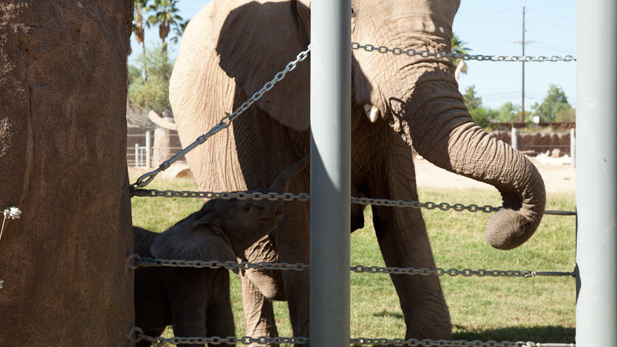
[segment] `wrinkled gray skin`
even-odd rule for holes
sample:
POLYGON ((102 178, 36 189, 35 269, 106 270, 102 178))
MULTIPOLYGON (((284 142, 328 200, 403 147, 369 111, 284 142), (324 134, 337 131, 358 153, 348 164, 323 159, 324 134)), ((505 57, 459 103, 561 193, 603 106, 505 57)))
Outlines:
MULTIPOLYGON (((429 161, 446 170, 494 185, 503 197, 503 209, 491 217, 486 227, 486 239, 493 247, 504 249, 516 248, 531 237, 541 220, 545 204, 544 184, 536 168, 521 154, 502 142, 495 139, 474 123, 465 105, 454 77, 454 66, 450 60, 353 50, 352 54, 351 187, 353 196, 408 200, 418 199, 411 147, 429 161)), ((245 0, 213 0, 190 21, 185 32, 170 83, 170 99, 181 139, 185 146, 219 122, 225 113, 234 111, 310 43, 310 4, 308 0, 249 1, 245 0)), ((309 153, 309 62, 303 62, 236 121, 229 127, 186 156, 200 190, 244 190, 262 186, 275 176, 276 171, 309 153)), ((459 5, 459 0, 352 0, 352 41, 420 51, 450 52, 453 19, 459 5)), ((268 274, 248 273, 243 278, 243 291, 248 335, 256 336, 277 334, 268 298, 287 298, 295 336, 309 336, 309 272, 285 271, 277 278, 268 274)), ((373 207, 373 219, 379 244, 387 266, 426 268, 436 267, 420 210, 408 208, 373 207)), ((393 275, 392 279, 398 294, 406 325, 406 338, 451 338, 451 324, 449 312, 437 277, 393 275)), ((296 202, 287 206, 285 217, 274 234, 274 245, 261 243, 247 250, 244 255, 251 261, 277 260, 288 263, 309 263, 309 204, 296 202)), ((308 175, 302 175, 289 187, 293 193, 310 191, 308 175)), ((363 225, 362 209, 352 204, 352 230, 363 225)))
MULTIPOLYGON (((135 275, 135 289, 134 293, 136 326, 141 327, 147 336, 160 336, 167 325, 173 325, 174 335, 182 337, 202 337, 211 336, 226 337, 235 335, 234 324, 229 292, 229 273, 227 269, 150 267, 137 269, 135 275)), ((201 209, 180 221, 163 233, 159 234, 134 226, 134 252, 143 257, 170 259, 212 261, 235 261, 237 257, 241 257, 246 248, 275 229, 282 219, 285 203, 281 200, 271 201, 266 199, 258 200, 217 199, 208 201, 201 209)), ((259 190, 263 193, 274 192, 282 193, 288 189, 289 180, 309 164, 307 157, 282 171, 270 188, 259 190)), ((142 341, 137 346, 149 346, 150 342, 142 341)))

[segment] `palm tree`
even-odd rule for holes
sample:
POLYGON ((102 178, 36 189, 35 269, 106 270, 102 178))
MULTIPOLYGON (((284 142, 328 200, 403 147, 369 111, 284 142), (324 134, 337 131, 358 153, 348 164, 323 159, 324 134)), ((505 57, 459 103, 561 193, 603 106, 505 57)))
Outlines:
POLYGON ((178 13, 181 11, 177 7, 178 0, 154 0, 154 3, 148 7, 148 11, 153 12, 147 19, 147 23, 148 27, 157 24, 159 25, 159 35, 163 43, 162 49, 165 53, 167 50, 167 44, 165 41, 170 32, 172 26, 177 26, 184 20, 178 13))
MULTIPOLYGON (((451 41, 452 47, 452 53, 459 54, 468 54, 471 49, 467 47, 463 47, 468 43, 463 41, 453 32, 451 41)), ((467 74, 467 66, 464 59, 455 59, 454 64, 456 65, 455 74, 455 78, 458 82, 460 73, 467 74)))
POLYGON ((180 23, 175 23, 173 32, 174 36, 170 38, 170 42, 174 44, 178 43, 180 38, 182 37, 187 26, 190 20, 191 19, 189 19, 185 21, 180 23))
POLYGON ((146 53, 145 42, 144 22, 143 17, 144 19, 144 13, 149 5, 149 0, 134 0, 134 19, 132 27, 132 30, 135 35, 135 38, 138 43, 142 45, 144 54, 146 53))

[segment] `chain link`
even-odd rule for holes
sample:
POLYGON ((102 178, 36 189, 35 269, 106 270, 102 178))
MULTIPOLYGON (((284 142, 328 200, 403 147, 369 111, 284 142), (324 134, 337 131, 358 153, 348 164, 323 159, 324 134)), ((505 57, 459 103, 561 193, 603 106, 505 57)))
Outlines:
POLYGON ((358 198, 352 197, 351 202, 356 204, 378 206, 403 207, 409 207, 418 209, 423 208, 430 210, 437 209, 444 211, 453 210, 459 212, 463 211, 491 213, 499 211, 501 208, 487 205, 481 206, 475 204, 465 205, 458 203, 452 205, 448 203, 421 202, 415 201, 393 200, 366 198, 358 198))
MULTIPOLYGON (((437 268, 433 269, 425 268, 411 268, 389 267, 369 266, 357 265, 350 267, 350 271, 357 273, 387 274, 408 275, 418 275, 427 276, 431 275, 442 276, 449 276, 453 277, 458 276, 469 277, 473 276, 482 277, 522 277, 526 278, 544 276, 567 276, 574 277, 574 272, 540 272, 524 270, 495 270, 449 269, 437 268)), ((310 265, 298 263, 294 264, 282 263, 267 263, 263 262, 257 263, 241 262, 239 263, 231 261, 226 262, 208 261, 204 261, 170 260, 141 257, 136 254, 131 254, 127 260, 127 266, 132 269, 140 267, 182 267, 203 268, 220 269, 218 268, 234 269, 287 270, 302 271, 310 269, 310 265)))
POLYGON ((180 191, 166 190, 162 191, 153 189, 131 189, 132 196, 149 197, 184 198, 206 198, 211 199, 218 198, 227 200, 231 199, 246 200, 261 200, 266 199, 272 201, 280 200, 289 201, 297 200, 302 201, 308 201, 310 198, 309 194, 305 193, 295 194, 287 192, 282 194, 274 192, 265 193, 257 192, 219 192, 197 191, 180 191))
POLYGON ((445 52, 440 52, 418 51, 414 49, 389 48, 385 46, 377 46, 370 44, 363 45, 356 42, 352 42, 352 50, 363 50, 369 52, 377 52, 383 54, 390 53, 396 55, 419 56, 425 58, 429 58, 430 57, 440 59, 446 58, 451 60, 460 59, 470 61, 474 60, 479 61, 508 62, 567 62, 576 61, 576 58, 570 55, 560 56, 506 56, 484 55, 475 55, 455 53, 445 52))
MULTIPOLYGON (((273 192, 266 193, 254 192, 219 192, 197 191, 180 191, 166 190, 162 191, 154 189, 140 189, 128 186, 129 190, 125 193, 129 196, 150 197, 181 198, 205 198, 212 199, 214 198, 248 200, 246 199, 258 200, 267 199, 273 201, 278 200, 291 201, 295 200, 302 201, 309 201, 311 196, 307 193, 292 194, 288 192, 281 194, 273 192)), ((351 197, 351 203, 363 205, 394 207, 409 207, 418 209, 423 208, 430 210, 438 209, 442 211, 447 211, 452 210, 458 212, 464 211, 490 213, 499 211, 502 207, 496 207, 488 205, 481 206, 474 204, 466 205, 459 203, 451 204, 444 202, 443 203, 396 200, 351 197)), ((544 215, 574 216, 577 212, 567 211, 553 211, 545 210, 544 215)))
POLYGON ((311 49, 311 45, 309 44, 308 48, 297 55, 296 59, 288 63, 283 71, 278 72, 273 79, 265 84, 259 91, 255 93, 234 112, 228 115, 230 122, 234 120, 241 114, 245 111, 254 103, 260 99, 266 93, 273 88, 274 85, 283 79, 284 79, 287 73, 295 69, 298 63, 305 60, 308 56, 311 49))
POLYGON ((191 144, 168 160, 164 162, 155 170, 142 175, 132 186, 133 189, 139 187, 145 187, 153 180, 156 175, 170 167, 175 161, 184 156, 198 146, 204 143, 207 139, 220 131, 229 127, 232 122, 265 94, 273 88, 275 84, 284 79, 288 73, 294 70, 299 62, 306 60, 312 47, 309 45, 307 49, 299 53, 294 60, 288 63, 283 70, 277 73, 272 80, 268 81, 260 90, 256 92, 233 112, 225 115, 218 124, 205 134, 200 136, 191 144))
POLYGON ((194 260, 190 261, 184 260, 170 260, 142 257, 136 254, 131 254, 127 260, 127 266, 132 269, 135 269, 139 267, 153 267, 202 268, 218 269, 223 268, 232 270, 235 269, 283 270, 303 271, 310 268, 311 266, 299 263, 294 264, 282 263, 271 263, 263 262, 257 263, 241 262, 239 263, 231 261, 224 262, 210 261, 200 261, 194 260))
POLYGON ((132 343, 137 343, 141 341, 147 341, 159 345, 166 343, 177 345, 178 344, 208 344, 212 345, 229 344, 233 344, 240 343, 246 345, 253 343, 264 344, 306 344, 310 339, 303 337, 274 337, 272 338, 263 336, 256 338, 245 336, 241 338, 237 338, 232 336, 224 338, 220 337, 173 337, 169 338, 148 336, 144 334, 142 329, 135 327, 129 331, 129 338, 132 343))
POLYGON ((351 344, 368 345, 382 345, 405 346, 419 347, 438 346, 461 346, 484 347, 574 347, 577 345, 570 343, 539 343, 518 341, 516 342, 505 341, 499 342, 493 340, 485 341, 476 340, 472 341, 458 340, 436 340, 426 339, 422 340, 414 339, 409 339, 405 340, 401 339, 371 338, 364 338, 359 338, 351 339, 351 344))
MULTIPOLYGON (((437 346, 453 346, 492 347, 576 347, 576 344, 570 343, 540 343, 519 341, 515 342, 506 341, 498 342, 493 340, 485 341, 476 340, 472 341, 458 340, 405 339, 369 338, 350 338, 350 344, 361 345, 384 345, 422 347, 437 346)), ((190 344, 209 344, 213 345, 226 344, 235 344, 240 343, 246 345, 253 343, 264 344, 304 344, 308 343, 310 339, 305 337, 275 337, 271 338, 263 336, 256 338, 245 336, 241 338, 237 338, 232 336, 224 338, 220 337, 173 337, 169 338, 148 336, 144 334, 142 329, 135 327, 129 331, 129 338, 132 343, 137 343, 141 341, 147 341, 156 345, 161 345, 164 343, 168 343, 176 345, 181 343, 190 344)))
POLYGON ((351 272, 362 273, 377 273, 386 274, 409 275, 418 275, 427 276, 431 275, 456 277, 457 276, 470 277, 474 276, 479 277, 521 277, 525 278, 545 276, 567 276, 574 277, 574 272, 540 272, 525 270, 488 270, 482 269, 478 270, 466 269, 461 270, 452 268, 447 270, 442 268, 428 269, 430 268, 411 268, 389 267, 367 266, 357 265, 351 267, 351 272))

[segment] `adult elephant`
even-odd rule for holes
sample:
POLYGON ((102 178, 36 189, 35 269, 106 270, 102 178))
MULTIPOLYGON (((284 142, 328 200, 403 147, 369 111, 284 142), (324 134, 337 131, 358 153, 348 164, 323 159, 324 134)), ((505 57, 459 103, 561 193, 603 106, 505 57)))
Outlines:
MULTIPOLYGON (((545 200, 544 183, 534 166, 520 153, 492 137, 474 123, 468 112, 453 75, 454 67, 449 60, 418 56, 410 57, 357 50, 353 52, 352 113, 352 193, 376 198, 418 200, 411 147, 431 162, 450 171, 494 185, 503 195, 503 209, 491 217, 486 228, 486 239, 495 248, 508 249, 521 245, 534 233, 543 215, 545 200)), ((186 30, 171 79, 170 98, 182 143, 186 145, 213 126, 258 90, 310 43, 310 4, 303 0, 255 1, 239 0, 214 0, 192 19, 186 30)), ((213 137, 188 155, 187 159, 200 189, 219 191, 254 189, 269 184, 280 170, 309 153, 309 64, 304 62, 234 122, 229 129, 213 137)), ((432 52, 450 52, 453 19, 459 5, 457 0, 390 0, 386 1, 354 0, 352 4, 352 41, 432 52)), ((276 334, 269 298, 287 296, 294 336, 309 336, 309 273, 286 271, 281 274, 248 273, 243 275, 243 294, 249 336, 276 334), (284 292, 277 285, 276 275, 283 277, 284 292)), ((373 222, 386 266, 403 267, 436 267, 420 210, 374 206, 373 222)), ((406 276, 392 276, 405 317, 407 338, 450 338, 452 325, 438 277, 406 276)), ((288 205, 283 223, 271 238, 256 245, 244 254, 249 261, 277 260, 289 263, 309 263, 309 207, 308 203, 294 202, 288 205)), ((309 179, 306 175, 293 181, 291 192, 309 192, 309 179)), ((361 207, 352 205, 352 230, 363 225, 361 207)))

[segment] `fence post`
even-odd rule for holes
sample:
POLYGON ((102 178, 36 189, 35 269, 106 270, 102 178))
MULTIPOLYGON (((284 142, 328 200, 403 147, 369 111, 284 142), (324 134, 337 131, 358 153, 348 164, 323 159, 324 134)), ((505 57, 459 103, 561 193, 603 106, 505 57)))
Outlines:
POLYGON ((145 136, 145 165, 148 169, 152 167, 152 162, 151 158, 152 150, 151 131, 146 131, 145 136))
POLYGON ((573 128, 571 129, 570 130, 570 148, 571 166, 572 168, 576 168, 576 144, 575 129, 573 128))
POLYGON ((617 2, 613 0, 587 0, 578 2, 577 83, 577 120, 576 124, 577 146, 577 192, 576 196, 577 214, 577 274, 576 343, 577 347, 617 347, 617 226, 616 222, 617 200, 617 112, 617 66, 612 60, 617 54, 617 2))
POLYGON ((140 156, 139 149, 139 145, 137 142, 135 145, 135 152, 134 167, 139 167, 139 162, 140 162, 139 158, 140 156))
POLYGON ((312 346, 329 347, 349 346, 350 340, 350 183, 350 133, 351 85, 350 0, 313 0, 311 4, 311 107, 311 206, 310 228, 311 232, 310 311, 310 337, 312 346))
POLYGON ((511 130, 511 147, 516 150, 518 150, 518 144, 517 129, 513 126, 511 130))

